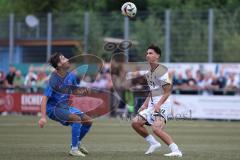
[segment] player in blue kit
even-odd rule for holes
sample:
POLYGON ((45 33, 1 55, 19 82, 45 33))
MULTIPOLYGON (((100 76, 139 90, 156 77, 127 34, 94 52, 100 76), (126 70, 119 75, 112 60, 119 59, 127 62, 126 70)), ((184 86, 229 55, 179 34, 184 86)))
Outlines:
POLYGON ((92 123, 92 119, 78 109, 71 106, 69 106, 69 98, 71 94, 82 96, 88 93, 88 89, 78 87, 76 76, 73 73, 69 72, 71 65, 68 59, 64 57, 61 53, 57 53, 52 55, 49 62, 56 70, 51 74, 49 82, 42 100, 41 109, 41 117, 38 123, 40 128, 43 128, 47 122, 46 115, 51 119, 61 123, 62 125, 67 126, 71 125, 72 129, 72 138, 71 149, 69 154, 73 156, 84 156, 89 152, 85 148, 81 147, 81 141, 88 132, 91 127, 92 123))

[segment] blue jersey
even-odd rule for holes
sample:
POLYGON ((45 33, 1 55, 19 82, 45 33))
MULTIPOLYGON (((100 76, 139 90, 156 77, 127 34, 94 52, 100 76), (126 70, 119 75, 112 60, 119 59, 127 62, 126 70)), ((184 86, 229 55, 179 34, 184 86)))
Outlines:
POLYGON ((77 86, 77 80, 76 76, 72 73, 67 73, 65 77, 63 77, 59 76, 56 72, 53 72, 50 77, 49 82, 45 91, 45 96, 48 96, 47 107, 61 107, 65 108, 68 107, 69 99, 70 95, 72 91, 72 88, 77 86))

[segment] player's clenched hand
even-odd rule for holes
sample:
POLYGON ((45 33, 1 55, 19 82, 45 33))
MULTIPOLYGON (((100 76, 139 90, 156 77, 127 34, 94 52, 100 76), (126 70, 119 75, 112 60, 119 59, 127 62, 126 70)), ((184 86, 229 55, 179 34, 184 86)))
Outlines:
POLYGON ((38 122, 39 127, 41 128, 45 127, 44 126, 47 122, 46 118, 42 117, 38 122))

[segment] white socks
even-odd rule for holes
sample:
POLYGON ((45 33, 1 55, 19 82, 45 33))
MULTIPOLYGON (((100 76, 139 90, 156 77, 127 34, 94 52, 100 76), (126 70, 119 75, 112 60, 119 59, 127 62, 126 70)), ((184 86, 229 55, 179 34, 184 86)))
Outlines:
POLYGON ((178 146, 174 143, 173 143, 169 145, 169 147, 171 151, 171 152, 175 152, 179 151, 178 146))
POLYGON ((145 140, 151 145, 153 145, 159 143, 152 135, 147 135, 149 136, 145 137, 145 140))
MULTIPOLYGON (((145 137, 145 140, 151 145, 160 144, 152 135, 147 135, 149 136, 145 137)), ((174 143, 173 143, 169 145, 169 150, 170 148, 171 152, 178 152, 179 150, 178 146, 174 143)))
POLYGON ((78 150, 78 149, 77 145, 76 147, 71 147, 71 150, 78 150))

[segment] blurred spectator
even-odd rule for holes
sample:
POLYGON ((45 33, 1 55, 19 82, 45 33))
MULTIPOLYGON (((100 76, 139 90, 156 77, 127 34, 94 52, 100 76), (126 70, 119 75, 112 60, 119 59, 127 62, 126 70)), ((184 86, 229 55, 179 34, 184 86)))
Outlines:
POLYGON ((3 71, 0 71, 0 88, 4 88, 6 85, 6 78, 3 71))
POLYGON ((198 89, 197 85, 197 81, 193 78, 192 73, 193 72, 189 69, 187 69, 186 72, 186 80, 187 88, 185 89, 192 90, 197 90, 198 89))
POLYGON ((92 83, 91 87, 103 89, 109 89, 113 86, 111 86, 111 82, 110 75, 105 73, 104 74, 100 75, 102 74, 98 74, 95 81, 92 83))
POLYGON ((204 75, 199 69, 196 74, 196 78, 198 89, 202 90, 203 88, 204 90, 204 75))
MULTIPOLYGON (((194 74, 192 69, 186 69, 185 74, 178 71, 177 73, 173 70, 169 70, 169 77, 172 77, 173 81, 173 93, 180 94, 216 94, 220 95, 227 94, 232 91, 236 93, 236 90, 240 88, 240 77, 235 73, 231 73, 227 74, 223 67, 216 75, 206 69, 199 69, 194 74), (196 75, 195 77, 192 75, 196 75)), ((96 79, 91 74, 91 77, 85 76, 83 80, 79 76, 79 81, 81 86, 112 90, 113 88, 113 81, 114 83, 114 89, 117 93, 123 97, 125 90, 131 88, 131 92, 133 90, 135 99, 141 98, 142 94, 146 94, 140 90, 147 90, 143 83, 144 79, 137 71, 141 71, 141 68, 135 68, 136 74, 132 76, 139 78, 134 78, 130 80, 130 81, 126 79, 126 75, 125 71, 129 68, 125 68, 124 64, 120 62, 116 62, 111 64, 111 75, 110 72, 110 64, 106 64, 103 68, 101 73, 96 74, 96 79), (95 82, 91 81, 95 79, 95 82)), ((9 73, 5 76, 3 71, 0 71, 0 88, 8 88, 7 92, 12 91, 14 87, 19 88, 24 85, 28 92, 34 92, 41 91, 37 89, 43 88, 48 79, 45 68, 35 68, 35 71, 38 70, 37 76, 34 72, 34 67, 30 67, 24 81, 20 71, 16 71, 15 66, 9 66, 9 73)))
POLYGON ((174 85, 176 89, 184 89, 185 88, 187 84, 186 85, 186 81, 183 77, 182 73, 179 73, 176 78, 176 76, 173 77, 173 85, 174 85))
POLYGON ((207 72, 204 76, 203 84, 203 88, 204 90, 208 90, 211 89, 212 77, 212 72, 207 72))
POLYGON ((13 84, 15 76, 15 74, 16 70, 14 66, 10 65, 8 74, 6 76, 6 87, 11 89, 12 88, 14 87, 13 84))
POLYGON ((37 81, 36 85, 38 88, 39 89, 43 89, 47 80, 48 80, 48 77, 46 73, 45 72, 44 68, 40 68, 42 69, 39 69, 39 73, 37 75, 37 81))
POLYGON ((226 86, 226 82, 227 82, 226 76, 224 76, 224 72, 225 71, 221 70, 218 78, 219 84, 219 88, 222 89, 226 86))
POLYGON ((123 117, 126 117, 131 119, 133 117, 134 111, 134 96, 132 92, 130 90, 126 89, 124 94, 125 98, 124 96, 125 102, 125 111, 123 115, 123 117))
POLYGON ((140 107, 141 107, 149 93, 149 88, 147 80, 145 76, 136 76, 136 78, 132 79, 132 85, 131 90, 133 91, 134 97, 134 104, 135 108, 134 112, 136 115, 138 111, 140 107))
POLYGON ((229 75, 229 79, 227 81, 226 85, 225 90, 230 91, 236 91, 238 87, 238 79, 235 73, 230 73, 229 75))
POLYGON ((37 80, 37 76, 33 71, 35 70, 31 67, 30 67, 28 72, 25 78, 24 84, 27 88, 27 92, 37 92, 36 82, 37 80))
POLYGON ((212 79, 211 84, 209 88, 209 89, 214 90, 219 90, 220 88, 220 82, 217 76, 216 75, 212 75, 212 79))
POLYGON ((22 75, 20 70, 17 70, 16 73, 14 80, 13 84, 14 82, 14 87, 18 89, 22 89, 24 85, 24 77, 22 75))

